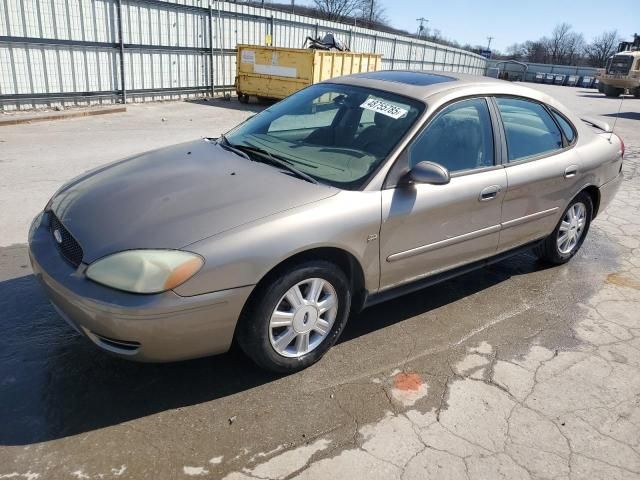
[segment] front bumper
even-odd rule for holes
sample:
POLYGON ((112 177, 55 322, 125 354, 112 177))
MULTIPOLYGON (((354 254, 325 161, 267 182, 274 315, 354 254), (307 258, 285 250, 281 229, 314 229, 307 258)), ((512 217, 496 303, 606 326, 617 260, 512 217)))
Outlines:
POLYGON ((171 291, 150 295, 133 294, 108 288, 88 280, 84 274, 86 266, 82 264, 76 269, 61 256, 50 234, 46 216, 41 220, 36 219, 29 236, 29 255, 34 273, 43 286, 56 310, 70 325, 105 351, 133 360, 152 362, 167 362, 200 357, 226 352, 230 347, 238 317, 254 286, 249 286, 188 297, 182 297, 171 291))
POLYGON ((619 88, 627 88, 632 89, 640 86, 640 78, 636 78, 629 75, 622 76, 610 75, 607 74, 600 77, 600 81, 604 84, 619 88))

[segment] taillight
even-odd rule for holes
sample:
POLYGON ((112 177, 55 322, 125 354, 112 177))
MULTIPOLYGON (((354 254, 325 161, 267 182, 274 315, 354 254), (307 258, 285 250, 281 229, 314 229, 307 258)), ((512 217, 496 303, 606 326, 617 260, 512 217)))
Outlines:
POLYGON ((625 145, 623 140, 619 135, 615 134, 618 139, 619 139, 620 143, 621 157, 624 157, 625 149, 625 145))

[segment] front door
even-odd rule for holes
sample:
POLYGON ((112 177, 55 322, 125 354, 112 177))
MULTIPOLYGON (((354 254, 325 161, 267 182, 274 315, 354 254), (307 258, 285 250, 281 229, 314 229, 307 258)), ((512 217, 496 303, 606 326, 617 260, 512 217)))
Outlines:
POLYGON ((410 167, 421 161, 431 161, 446 167, 452 175, 450 183, 443 185, 417 184, 400 186, 382 191, 382 220, 380 240, 381 268, 381 290, 494 255, 497 250, 501 220, 501 205, 507 185, 506 174, 503 167, 495 162, 494 135, 486 98, 475 98, 457 102, 446 107, 432 119, 403 155, 410 167))

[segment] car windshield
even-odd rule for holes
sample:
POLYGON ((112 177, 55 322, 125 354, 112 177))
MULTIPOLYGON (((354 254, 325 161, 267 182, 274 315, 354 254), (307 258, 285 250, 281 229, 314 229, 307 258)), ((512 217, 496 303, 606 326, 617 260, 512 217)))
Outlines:
POLYGON ((277 103, 235 128, 224 137, 233 146, 250 148, 255 152, 261 150, 288 163, 295 168, 320 182, 344 189, 359 189, 374 171, 389 154, 423 110, 425 106, 421 102, 388 92, 347 85, 324 83, 311 86, 277 103))

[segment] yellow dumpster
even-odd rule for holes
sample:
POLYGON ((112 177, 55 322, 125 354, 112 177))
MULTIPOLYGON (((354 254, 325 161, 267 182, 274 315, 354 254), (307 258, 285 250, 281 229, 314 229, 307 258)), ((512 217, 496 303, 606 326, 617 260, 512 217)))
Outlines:
POLYGON ((239 100, 243 102, 248 101, 249 95, 278 99, 283 98, 311 84, 342 75, 380 70, 382 55, 378 54, 286 48, 252 45, 238 45, 237 54, 237 73, 235 85, 239 100))

